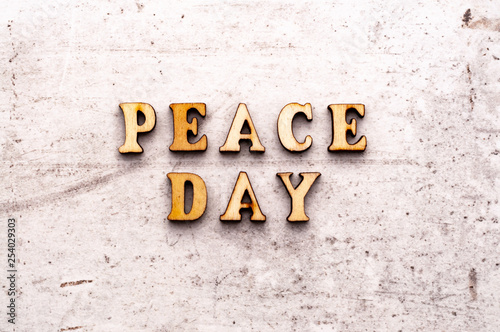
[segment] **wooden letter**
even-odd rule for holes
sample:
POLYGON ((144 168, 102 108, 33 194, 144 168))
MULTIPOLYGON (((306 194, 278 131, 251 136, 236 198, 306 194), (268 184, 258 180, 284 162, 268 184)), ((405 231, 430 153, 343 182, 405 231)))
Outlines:
POLYGON ((276 173, 281 179, 287 190, 291 198, 291 212, 287 219, 287 220, 291 222, 300 221, 309 221, 309 219, 305 213, 305 202, 304 204, 305 197, 312 185, 315 181, 321 174, 317 172, 300 173, 302 180, 298 186, 294 188, 290 180, 290 176, 294 173, 288 172, 284 173, 276 173))
POLYGON ((265 221, 266 219, 265 215, 262 214, 248 177, 246 172, 240 172, 232 194, 226 210, 224 214, 220 216, 220 221, 241 221, 242 218, 240 213, 240 209, 244 208, 248 208, 252 209, 252 215, 250 220, 255 221, 265 221), (243 203, 242 201, 245 191, 249 195, 251 202, 249 203, 243 203))
POLYGON ((251 144, 250 151, 253 152, 264 152, 265 148, 261 144, 257 133, 254 126, 248 110, 245 104, 240 103, 234 118, 229 132, 224 145, 220 147, 220 152, 240 152, 240 146, 239 141, 243 139, 251 140, 252 146, 251 144), (250 134, 245 134, 241 133, 241 132, 246 121, 250 129, 250 134))
POLYGON ((151 131, 155 128, 156 118, 155 111, 151 105, 146 103, 121 103, 119 105, 124 114, 125 126, 125 143, 119 148, 119 152, 123 154, 128 153, 142 153, 143 150, 137 141, 137 133, 141 132, 142 133, 151 131), (145 121, 142 125, 138 126, 137 113, 139 111, 143 113, 145 117, 145 121))
POLYGON ((170 149, 172 151, 205 151, 207 147, 207 138, 205 134, 195 143, 189 143, 187 135, 190 130, 195 137, 198 133, 197 118, 193 118, 192 122, 187 122, 187 114, 189 110, 196 110, 203 118, 206 113, 206 105, 203 103, 179 103, 177 104, 171 104, 170 107, 173 113, 174 125, 174 139, 170 149))
POLYGON ((348 124, 346 121, 346 112, 350 109, 355 109, 362 118, 366 112, 363 104, 333 104, 328 106, 329 110, 332 112, 333 132, 333 138, 332 143, 328 149, 330 151, 364 151, 367 145, 365 136, 363 136, 354 144, 349 144, 346 139, 346 134, 349 130, 354 137, 356 134, 356 120, 354 119, 348 124))
POLYGON ((204 214, 207 202, 207 192, 205 184, 202 178, 195 174, 189 173, 168 173, 167 176, 170 179, 172 188, 172 210, 168 217, 168 220, 175 221, 189 221, 198 219, 204 214), (190 211, 186 214, 184 206, 185 206, 185 182, 190 182, 193 187, 193 196, 192 205, 190 211))
POLYGON ((308 103, 304 105, 301 105, 297 103, 290 103, 285 106, 281 111, 278 118, 278 133, 280 141, 284 148, 290 151, 295 152, 300 152, 309 149, 313 142, 312 137, 308 135, 303 143, 298 142, 295 137, 293 133, 292 122, 294 117, 297 113, 301 113, 305 114, 308 121, 312 121, 312 111, 311 104, 308 103))

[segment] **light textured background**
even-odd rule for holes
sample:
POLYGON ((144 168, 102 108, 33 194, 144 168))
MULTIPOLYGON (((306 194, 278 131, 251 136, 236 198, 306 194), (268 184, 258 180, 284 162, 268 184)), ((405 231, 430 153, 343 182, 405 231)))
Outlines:
MULTIPOLYGON (((289 2, 230 2, 36 1, 10 2, 2 0, 0 122, 2 189, 0 193, 2 224, 11 216, 18 218, 19 286, 17 331, 414 331, 498 331, 500 324, 500 228, 499 219, 500 4, 496 1, 342 1, 297 3, 289 2), (170 185, 165 174, 176 171, 198 173, 207 183, 209 203, 202 220, 179 225, 165 220, 170 210, 170 185), (369 140, 366 152, 358 154, 334 154, 326 151, 331 139, 331 121, 327 106, 332 103, 365 103, 366 115, 357 128, 369 140), (205 102, 208 116, 200 122, 200 132, 208 136, 208 150, 201 154, 176 154, 169 151, 173 128, 170 102, 205 102), (143 155, 121 156, 117 150, 125 138, 119 102, 148 101, 158 113, 155 131, 138 139, 145 150, 143 155), (235 224, 221 224, 218 216, 224 212, 239 171, 247 171, 267 221, 259 225, 246 220, 235 224), (314 119, 310 124, 301 118, 295 125, 297 136, 313 135, 313 148, 300 155, 286 153, 277 139, 276 120, 281 108, 289 102, 312 103, 314 119), (239 155, 223 155, 219 153, 239 102, 246 102, 266 151, 263 155, 249 154, 247 144, 239 155), (293 225, 285 221, 291 204, 276 172, 318 171, 322 173, 305 201, 310 223, 293 225), (81 280, 93 281, 74 286, 64 284, 81 280)), ((1 314, 0 330, 9 331, 5 314, 1 314)), ((0 307, 7 305, 4 279, 0 307)), ((0 239, 5 244, 5 230, 0 239)))

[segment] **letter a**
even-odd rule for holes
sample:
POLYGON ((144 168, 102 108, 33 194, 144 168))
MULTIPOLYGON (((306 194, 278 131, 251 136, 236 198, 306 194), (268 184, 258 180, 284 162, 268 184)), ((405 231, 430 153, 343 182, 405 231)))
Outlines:
POLYGON ((240 103, 234 118, 229 132, 225 141, 224 145, 219 148, 220 152, 240 152, 240 146, 239 141, 243 139, 247 139, 251 141, 252 144, 250 148, 250 152, 265 152, 265 148, 261 144, 248 110, 245 104, 240 103), (241 133, 241 132, 246 121, 248 125, 250 130, 250 134, 245 134, 241 133))
POLYGON ((246 172, 240 172, 232 194, 226 210, 224 214, 220 216, 220 221, 241 221, 242 219, 240 212, 240 209, 244 208, 248 208, 252 209, 252 215, 250 219, 252 221, 265 221, 266 219, 265 215, 262 214, 253 190, 246 172), (246 191, 250 197, 251 203, 243 203, 242 200, 246 191))

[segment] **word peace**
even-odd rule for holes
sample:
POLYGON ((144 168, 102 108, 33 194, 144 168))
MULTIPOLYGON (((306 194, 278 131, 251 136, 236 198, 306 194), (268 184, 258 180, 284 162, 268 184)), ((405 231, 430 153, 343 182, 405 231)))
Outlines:
MULTIPOLYGON (((189 123, 186 115, 190 111, 195 111, 204 118, 206 113, 206 105, 202 103, 178 103, 169 105, 173 113, 174 125, 174 141, 169 147, 171 151, 205 151, 207 147, 207 138, 205 134, 196 142, 191 144, 188 140, 188 133, 191 132, 195 137, 198 133, 198 121, 196 117, 189 123)), ((151 104, 141 103, 123 103, 119 105, 123 112, 125 121, 125 142, 119 149, 119 153, 142 153, 143 150, 137 141, 137 134, 153 131, 156 123, 156 114, 151 104), (145 120, 142 126, 138 124, 138 112, 144 113, 145 120)), ((356 120, 352 119, 350 123, 346 123, 346 112, 354 109, 362 118, 366 112, 363 104, 332 104, 327 107, 332 112, 333 126, 333 136, 332 143, 329 147, 328 151, 364 151, 366 147, 366 137, 362 136, 356 144, 348 144, 345 133, 350 132, 355 136, 357 125, 356 120)), ((239 104, 224 145, 219 148, 220 152, 240 152, 239 140, 251 140, 250 152, 264 152, 265 150, 260 141, 249 112, 245 104, 239 104), (241 133, 245 125, 249 127, 250 133, 241 133)), ((294 152, 301 152, 310 148, 313 140, 311 136, 307 136, 304 142, 298 142, 293 133, 292 123, 296 114, 303 113, 310 122, 313 118, 311 104, 301 105, 297 103, 292 103, 286 105, 281 111, 278 118, 278 135, 281 143, 285 149, 294 152)))

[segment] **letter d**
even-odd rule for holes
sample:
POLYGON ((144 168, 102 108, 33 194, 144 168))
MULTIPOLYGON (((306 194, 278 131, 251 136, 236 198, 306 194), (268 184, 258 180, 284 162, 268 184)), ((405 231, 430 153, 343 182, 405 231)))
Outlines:
POLYGON ((200 218, 205 212, 207 201, 207 192, 205 184, 202 178, 195 174, 189 173, 168 173, 167 176, 170 179, 172 187, 172 210, 168 217, 168 220, 173 221, 191 221, 200 218), (185 200, 185 182, 190 182, 193 187, 193 202, 190 211, 186 214, 184 210, 185 200))

